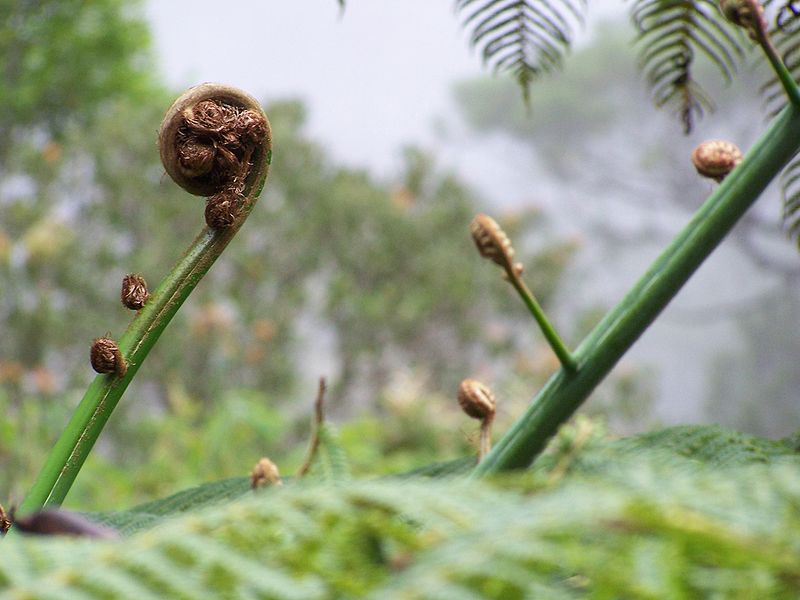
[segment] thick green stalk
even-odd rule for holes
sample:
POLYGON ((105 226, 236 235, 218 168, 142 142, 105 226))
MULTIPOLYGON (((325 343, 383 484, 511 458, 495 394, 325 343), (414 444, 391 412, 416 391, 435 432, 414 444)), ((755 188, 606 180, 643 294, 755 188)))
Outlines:
POLYGON ((578 365, 577 372, 569 373, 563 368, 556 372, 541 390, 526 412, 509 430, 491 452, 474 470, 473 476, 481 476, 505 470, 527 467, 544 448, 548 440, 573 414, 625 353, 650 325, 702 263, 708 257, 755 201, 766 187, 800 148, 800 107, 791 104, 779 114, 737 167, 729 175, 629 292, 606 316, 574 352, 578 365))
MULTIPOLYGON (((57 441, 26 498, 17 511, 20 515, 38 510, 44 506, 61 504, 117 403, 151 349, 174 315, 231 240, 248 216, 263 188, 271 159, 271 140, 268 132, 266 142, 253 155, 253 165, 250 170, 243 193, 246 199, 243 209, 231 226, 223 229, 204 228, 134 318, 119 342, 120 351, 127 361, 128 368, 124 378, 112 374, 100 374, 92 382, 61 436, 57 441)), ((223 99, 262 112, 257 103, 247 95, 223 86, 207 84, 189 91, 196 95, 201 93, 208 97, 211 92, 223 91, 223 99)))

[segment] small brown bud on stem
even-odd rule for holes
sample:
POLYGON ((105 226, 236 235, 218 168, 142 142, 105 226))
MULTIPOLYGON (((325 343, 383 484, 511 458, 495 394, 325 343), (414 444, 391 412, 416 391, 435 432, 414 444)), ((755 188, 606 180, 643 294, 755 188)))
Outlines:
POLYGON ((510 240, 494 219, 484 214, 478 214, 472 221, 470 225, 473 240, 482 256, 491 260, 498 265, 513 273, 516 267, 513 262, 514 252, 510 240))
POLYGON ((145 281, 141 276, 134 274, 128 274, 123 278, 121 292, 121 301, 124 306, 132 310, 139 310, 143 307, 149 296, 147 285, 145 281))
POLYGON ((478 462, 491 450, 491 430, 496 408, 496 401, 490 389, 479 381, 472 379, 464 379, 459 386, 457 398, 462 410, 470 417, 481 420, 480 441, 478 462))
POLYGON ((736 145, 730 142, 722 140, 711 140, 699 144, 692 153, 691 159, 698 173, 705 177, 712 178, 719 183, 742 161, 742 153, 736 145))
POLYGON ((127 372, 127 363, 122 355, 116 342, 109 338, 98 338, 94 340, 91 348, 90 357, 91 364, 94 370, 99 373, 113 373, 122 378, 127 372))
POLYGON ((473 418, 482 420, 489 416, 493 416, 495 412, 496 402, 494 397, 490 389, 479 381, 472 379, 466 379, 461 382, 458 391, 458 401, 464 412, 469 416, 473 418))
POLYGON ((270 459, 265 457, 259 460, 251 472, 251 488, 256 489, 273 485, 282 485, 278 468, 270 459))
POLYGON ((767 39, 768 26, 764 14, 764 8, 758 0, 720 0, 720 9, 726 19, 730 21, 736 25, 745 29, 752 40, 759 43, 767 39))
POLYGON ((210 228, 219 229, 225 228, 231 226, 234 222, 243 204, 243 198, 242 193, 243 185, 237 182, 235 182, 218 193, 208 198, 205 211, 205 219, 207 224, 210 228))

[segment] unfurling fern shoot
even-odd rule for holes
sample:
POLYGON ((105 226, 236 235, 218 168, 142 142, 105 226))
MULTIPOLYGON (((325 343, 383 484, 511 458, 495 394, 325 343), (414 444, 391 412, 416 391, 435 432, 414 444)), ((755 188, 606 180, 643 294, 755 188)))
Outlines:
POLYGON ((21 515, 37 511, 43 506, 61 504, 90 451, 120 398, 154 344, 178 310, 226 247, 248 216, 263 188, 272 157, 270 124, 257 101, 239 89, 217 84, 204 84, 187 90, 168 110, 159 130, 159 148, 164 168, 177 183, 192 194, 210 196, 208 204, 225 203, 224 218, 214 219, 200 233, 151 295, 143 300, 141 284, 130 279, 121 294, 123 302, 139 311, 118 343, 106 338, 96 340, 91 353, 93 367, 103 373, 115 373, 115 378, 103 374, 95 378, 47 459, 31 490, 18 510, 21 515))
POLYGON ((457 399, 463 411, 470 417, 481 421, 478 463, 491 449, 491 431, 496 411, 496 400, 490 388, 479 381, 474 379, 465 379, 459 384, 457 399))
POLYGON ((564 368, 571 372, 577 370, 577 364, 571 353, 550 322, 533 294, 522 279, 523 264, 513 262, 514 250, 508 237, 495 220, 484 214, 477 214, 470 224, 472 238, 480 254, 504 269, 506 278, 516 290, 536 321, 548 342, 564 368))

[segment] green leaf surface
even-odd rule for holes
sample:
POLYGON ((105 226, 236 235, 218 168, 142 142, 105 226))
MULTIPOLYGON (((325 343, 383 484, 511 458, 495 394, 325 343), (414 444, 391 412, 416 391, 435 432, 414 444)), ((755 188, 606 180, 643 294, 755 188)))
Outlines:
POLYGON ((578 436, 567 426, 532 470, 491 480, 408 478, 337 484, 301 482, 246 495, 247 481, 239 478, 209 484, 115 515, 150 517, 152 527, 119 541, 22 537, 4 540, 0 569, 0 598, 85 598, 111 595, 116 598, 180 597, 334 598, 343 597, 406 598, 680 598, 703 597, 746 598, 791 598, 800 584, 800 462, 796 440, 766 440, 716 427, 675 427, 620 440, 578 436))

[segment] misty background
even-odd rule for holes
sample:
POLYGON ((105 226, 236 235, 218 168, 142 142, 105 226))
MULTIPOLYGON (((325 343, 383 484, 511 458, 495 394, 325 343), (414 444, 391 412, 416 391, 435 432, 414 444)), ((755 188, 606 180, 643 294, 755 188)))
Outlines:
MULTIPOLYGON (((759 88, 770 74, 753 51, 730 86, 700 56, 692 71, 717 104, 686 136, 672 106, 656 109, 641 75, 626 2, 594 2, 562 71, 533 82, 528 108, 516 83, 506 76, 493 77, 470 46, 450 0, 350 0, 342 12, 336 0, 193 2, 51 0, 7 5, 11 18, 0 18, 0 107, 0 327, 0 487, 12 499, 23 495, 94 376, 87 354, 94 337, 122 335, 132 316, 118 301, 121 277, 138 272, 154 287, 203 225, 202 201, 185 193, 166 177, 155 147, 156 132, 167 106, 187 87, 211 80, 241 87, 262 101, 273 126, 275 154, 265 192, 237 237, 179 311, 120 402, 70 494, 72 506, 86 510, 130 505, 206 481, 245 475, 262 455, 290 474, 304 459, 319 376, 328 378, 327 408, 354 476, 395 473, 470 454, 475 450, 477 426, 460 411, 455 395, 460 380, 475 377, 490 386, 498 399, 495 439, 512 423, 559 366, 539 330, 495 266, 479 257, 468 227, 476 212, 490 213, 510 236, 527 282, 569 345, 575 346, 622 297, 716 186, 696 175, 688 157, 703 139, 728 138, 746 150, 767 123, 759 88)), ((800 312, 800 259, 781 228, 780 183, 775 183, 580 410, 616 436, 676 423, 713 423, 778 438, 800 429, 797 317, 800 312)))
MULTIPOLYGON (((462 104, 499 94, 519 95, 515 86, 501 77, 465 96, 464 83, 488 78, 477 52, 470 49, 450 2, 415 0, 375 2, 351 1, 342 12, 336 2, 232 1, 219 13, 212 2, 146 2, 146 14, 153 30, 158 62, 168 82, 179 89, 207 80, 235 84, 263 99, 300 98, 308 107, 307 133, 324 144, 337 161, 388 179, 399 167, 403 146, 419 144, 479 191, 481 210, 495 216, 530 209, 543 210, 559 230, 581 246, 553 309, 560 328, 568 333, 583 310, 616 303, 714 187, 695 176, 688 158, 693 146, 705 139, 727 137, 746 149, 763 123, 760 98, 754 90, 765 76, 747 72, 733 89, 717 86, 722 98, 718 112, 701 121, 691 136, 683 137, 675 116, 654 107, 635 68, 634 32, 626 18, 624 2, 592 2, 586 27, 577 31, 576 51, 567 60, 565 73, 534 83, 530 114, 511 98, 517 117, 513 123, 493 115, 471 116, 455 99, 461 89, 462 104), (614 59, 605 61, 607 88, 625 80, 614 95, 607 89, 581 89, 580 52, 600 39, 613 38, 614 59), (573 102, 560 104, 547 96, 563 80, 573 83, 573 102), (580 129, 593 120, 592 104, 602 103, 606 122, 581 134, 580 129), (524 134, 515 134, 511 127, 522 124, 524 134)), ((767 240, 729 241, 708 260, 662 315, 624 358, 622 365, 645 369, 655 382, 652 418, 662 424, 738 420, 736 407, 722 407, 711 395, 725 391, 726 357, 749 352, 741 323, 769 298, 771 302, 796 304, 797 252, 779 233, 780 193, 774 183, 755 209, 765 223, 774 225, 767 240), (759 243, 755 258, 746 250, 759 243), (778 266, 764 269, 764 261, 778 266)), ((800 421, 779 418, 766 428, 772 435, 786 435, 797 429, 800 421)), ((772 305, 763 316, 770 328, 783 329, 785 313, 772 305)), ((323 349, 319 358, 327 369, 335 369, 335 360, 323 349)), ((797 387, 787 386, 783 403, 795 401, 797 387)), ((318 343, 307 348, 320 354, 318 343)), ((313 390, 313 376, 304 385, 313 390)))

